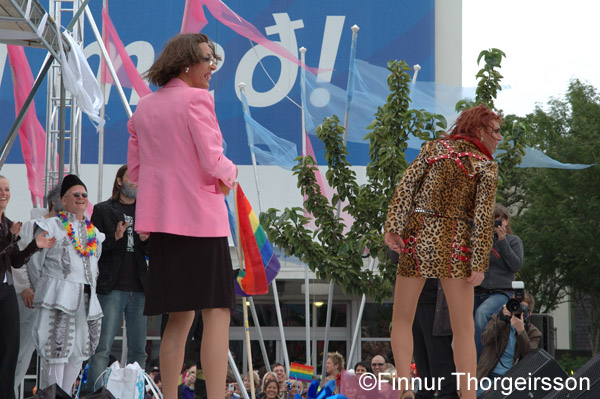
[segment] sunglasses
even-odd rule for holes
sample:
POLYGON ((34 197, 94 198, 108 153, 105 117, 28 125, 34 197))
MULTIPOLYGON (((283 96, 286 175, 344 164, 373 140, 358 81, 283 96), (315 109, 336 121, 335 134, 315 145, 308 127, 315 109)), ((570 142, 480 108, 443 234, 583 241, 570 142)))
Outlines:
POLYGON ((82 193, 78 192, 75 192, 71 194, 76 198, 81 198, 79 197, 87 198, 88 196, 88 194, 84 192, 82 193))
POLYGON ((371 366, 384 366, 385 363, 372 363, 371 366))

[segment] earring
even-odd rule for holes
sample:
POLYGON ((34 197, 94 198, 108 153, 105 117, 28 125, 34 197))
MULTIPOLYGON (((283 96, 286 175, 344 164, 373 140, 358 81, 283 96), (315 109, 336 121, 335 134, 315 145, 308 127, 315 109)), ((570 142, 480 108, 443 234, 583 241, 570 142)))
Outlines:
POLYGON ((184 71, 186 74, 189 73, 189 67, 185 67, 184 71))

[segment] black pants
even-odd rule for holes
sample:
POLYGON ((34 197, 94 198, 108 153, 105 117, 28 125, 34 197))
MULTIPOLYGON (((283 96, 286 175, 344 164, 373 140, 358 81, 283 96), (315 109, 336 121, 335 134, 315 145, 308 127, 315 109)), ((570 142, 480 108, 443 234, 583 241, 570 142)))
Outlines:
POLYGON ((15 371, 18 359, 20 330, 19 312, 16 294, 13 286, 5 283, 0 283, 0 398, 7 399, 15 399, 14 387, 15 371))
POLYGON ((418 375, 427 386, 422 386, 416 395, 416 399, 432 399, 437 389, 439 394, 438 399, 453 399, 458 398, 456 391, 456 376, 452 375, 455 369, 452 346, 452 336, 434 336, 432 335, 435 312, 435 304, 419 304, 416 313, 413 325, 413 338, 414 350, 413 355, 416 365, 418 375), (434 389, 425 390, 425 387, 434 389), (439 379, 443 376, 443 380, 439 379))

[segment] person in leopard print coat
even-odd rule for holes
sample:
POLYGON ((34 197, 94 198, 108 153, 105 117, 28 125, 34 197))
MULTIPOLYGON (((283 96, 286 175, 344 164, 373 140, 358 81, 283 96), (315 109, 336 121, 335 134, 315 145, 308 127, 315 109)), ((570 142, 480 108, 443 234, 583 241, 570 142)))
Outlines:
MULTIPOLYGON (((474 339, 474 322, 471 311, 474 300, 474 287, 480 284, 488 267, 493 235, 493 214, 497 184, 498 167, 491 156, 501 138, 499 125, 502 119, 485 105, 479 105, 461 113, 450 132, 440 139, 425 143, 417 157, 406 170, 391 201, 385 226, 385 242, 399 257, 395 289, 391 341, 399 377, 408 377, 410 360, 412 355, 412 325, 419 295, 427 278, 440 278, 447 299, 454 338, 454 357, 457 373, 466 373, 456 381, 463 398, 475 399, 476 388, 474 383, 468 384, 468 377, 476 376, 476 355, 474 339)), ((401 399, 413 398, 414 394, 404 387, 401 399)))

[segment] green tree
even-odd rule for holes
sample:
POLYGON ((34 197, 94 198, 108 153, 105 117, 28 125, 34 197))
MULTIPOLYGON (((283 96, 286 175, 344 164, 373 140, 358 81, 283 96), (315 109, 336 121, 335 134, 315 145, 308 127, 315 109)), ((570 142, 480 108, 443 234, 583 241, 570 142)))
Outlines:
POLYGON ((588 323, 588 334, 593 354, 597 353, 600 343, 600 275, 597 270, 600 265, 600 246, 597 242, 598 227, 600 223, 600 175, 597 164, 600 153, 600 97, 594 87, 574 79, 570 84, 564 99, 554 99, 549 102, 547 112, 539 107, 526 118, 531 130, 531 139, 534 145, 551 157, 562 162, 596 164, 584 170, 531 169, 520 175, 525 212, 515 219, 515 227, 524 242, 525 260, 521 275, 537 301, 536 310, 544 312, 554 310, 565 297, 567 286, 572 299, 584 309, 588 323), (590 306, 582 306, 587 302, 590 306))

